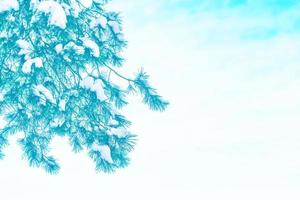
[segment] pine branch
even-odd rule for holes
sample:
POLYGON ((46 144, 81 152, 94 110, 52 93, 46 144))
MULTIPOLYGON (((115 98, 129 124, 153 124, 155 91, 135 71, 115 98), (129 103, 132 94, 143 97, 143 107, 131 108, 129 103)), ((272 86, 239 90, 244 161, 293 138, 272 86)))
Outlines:
POLYGON ((119 113, 123 107, 128 104, 126 97, 131 93, 139 93, 143 98, 143 102, 153 110, 164 111, 168 104, 149 84, 148 75, 141 70, 134 79, 125 76, 118 72, 117 68, 122 66, 124 60, 120 53, 128 44, 123 38, 121 17, 119 13, 106 11, 104 7, 108 0, 98 1, 85 1, 78 0, 70 2, 69 0, 53 1, 39 1, 17 0, 4 0, 6 7, 0 7, 0 112, 7 122, 6 126, 0 130, 0 159, 4 157, 2 150, 9 144, 9 136, 21 131, 24 135, 18 140, 23 152, 23 156, 28 162, 30 166, 44 168, 46 172, 53 174, 58 173, 60 166, 54 157, 50 155, 49 142, 56 136, 67 138, 75 154, 86 149, 91 159, 95 162, 96 170, 110 173, 120 168, 126 167, 130 163, 129 154, 134 148, 136 141, 136 136, 129 131, 131 123, 126 117, 119 113), (110 79, 112 73, 128 82, 129 88, 124 90, 110 79), (101 70, 108 70, 108 75, 101 70))

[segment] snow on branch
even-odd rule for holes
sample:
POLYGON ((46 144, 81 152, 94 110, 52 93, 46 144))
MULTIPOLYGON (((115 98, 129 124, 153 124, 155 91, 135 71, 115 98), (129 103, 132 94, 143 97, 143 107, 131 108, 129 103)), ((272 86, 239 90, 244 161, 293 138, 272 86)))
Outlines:
POLYGON ((63 8, 60 4, 55 1, 49 0, 45 0, 47 1, 43 1, 38 4, 37 10, 44 13, 49 14, 49 24, 58 26, 59 27, 63 29, 67 28, 66 27, 67 19, 66 14, 63 8))
POLYGON ((164 111, 168 104, 149 83, 149 76, 143 71, 139 72, 135 78, 130 78, 119 73, 119 68, 123 66, 124 59, 121 53, 128 44, 123 37, 121 18, 118 13, 105 10, 104 4, 109 0, 29 0, 0 0, 0 64, 0 113, 7 123, 0 131, 0 159, 4 157, 4 149, 8 144, 8 137, 19 132, 24 134, 19 140, 19 144, 22 148, 23 156, 28 162, 30 166, 44 168, 47 173, 56 174, 60 168, 59 164, 51 154, 49 145, 54 136, 66 137, 75 153, 86 150, 90 158, 94 161, 96 170, 108 173, 127 166, 130 160, 129 155, 136 143, 136 137, 130 130, 131 122, 121 113, 123 108, 129 103, 127 97, 132 94, 141 94, 144 103, 153 110, 164 111))
POLYGON ((19 10, 19 5, 18 0, 1 0, 0 3, 0 13, 3 12, 8 11, 13 9, 14 10, 19 10))

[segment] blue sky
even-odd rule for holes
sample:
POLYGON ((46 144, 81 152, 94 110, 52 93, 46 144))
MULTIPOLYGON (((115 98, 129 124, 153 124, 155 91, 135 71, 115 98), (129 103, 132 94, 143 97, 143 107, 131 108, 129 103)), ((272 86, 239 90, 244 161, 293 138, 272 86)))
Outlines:
POLYGON ((37 199, 48 194, 44 199, 59 199, 63 196, 69 199, 146 199, 162 199, 217 200, 221 199, 242 200, 288 199, 296 200, 300 199, 300 137, 299 133, 300 109, 300 36, 299 32, 300 12, 300 2, 289 0, 229 0, 225 1, 197 0, 163 0, 159 1, 147 0, 115 0, 109 4, 108 9, 121 11, 124 21, 124 30, 130 46, 124 53, 127 61, 121 72, 128 75, 134 74, 141 65, 151 76, 151 81, 161 94, 172 103, 166 113, 153 113, 140 103, 139 97, 130 99, 131 104, 124 111, 133 122, 132 131, 138 133, 139 141, 136 149, 132 154, 132 164, 126 169, 111 175, 95 174, 92 163, 84 154, 73 155, 65 140, 57 140, 53 145, 54 154, 58 156, 63 167, 60 174, 54 177, 46 175, 37 169, 28 168, 27 163, 20 159, 20 150, 14 145, 7 149, 7 159, 0 162, 1 192, 5 199, 37 199), (15 192, 17 186, 19 192, 15 192))
POLYGON ((134 10, 137 9, 145 11, 145 15, 141 16, 136 16, 135 21, 142 24, 149 20, 148 16, 151 16, 150 21, 155 19, 161 21, 172 22, 176 18, 181 18, 184 16, 193 20, 197 28, 204 27, 200 25, 209 18, 211 23, 215 22, 216 28, 222 29, 222 27, 227 26, 227 28, 237 32, 235 37, 240 37, 244 39, 266 39, 274 37, 280 34, 298 32, 300 15, 298 11, 300 6, 300 3, 294 0, 266 0, 262 1, 254 0, 250 1, 242 0, 212 1, 204 0, 189 0, 185 1, 179 0, 153 2, 145 0, 140 2, 128 3, 127 6, 134 10), (229 24, 231 23, 239 23, 237 24, 229 24), (150 14, 152 12, 157 12, 155 13, 150 14))

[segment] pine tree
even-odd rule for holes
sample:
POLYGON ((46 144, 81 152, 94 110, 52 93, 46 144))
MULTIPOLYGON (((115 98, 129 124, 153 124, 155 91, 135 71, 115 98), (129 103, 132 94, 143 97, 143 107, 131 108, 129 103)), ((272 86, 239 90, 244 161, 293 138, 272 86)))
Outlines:
POLYGON ((0 131, 0 158, 4 158, 3 148, 8 145, 8 137, 18 132, 22 133, 22 137, 18 141, 23 151, 23 157, 27 159, 30 166, 41 167, 51 174, 57 173, 60 167, 55 158, 50 154, 49 145, 54 136, 67 137, 74 152, 87 151, 89 156, 95 163, 97 171, 112 172, 129 164, 128 154, 134 147, 137 137, 128 130, 131 123, 121 113, 121 108, 127 104, 126 97, 130 94, 140 94, 145 104, 149 105, 150 109, 163 112, 168 104, 149 84, 148 75, 141 69, 134 78, 125 77, 118 72, 118 68, 122 66, 124 60, 120 54, 126 45, 122 31, 121 21, 119 13, 105 11, 104 6, 108 0, 0 0, 0 115, 5 117, 6 125, 0 131), (119 86, 109 79, 112 73, 125 80, 128 85, 127 90, 119 86))

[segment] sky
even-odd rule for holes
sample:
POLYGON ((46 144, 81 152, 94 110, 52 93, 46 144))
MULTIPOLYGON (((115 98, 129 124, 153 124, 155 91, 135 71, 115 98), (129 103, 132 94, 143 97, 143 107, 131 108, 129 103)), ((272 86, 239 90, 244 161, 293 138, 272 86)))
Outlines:
POLYGON ((145 0, 114 0, 107 5, 107 9, 122 12, 124 33, 129 45, 124 54, 126 62, 121 72, 130 76, 142 66, 151 76, 151 83, 171 104, 165 113, 154 113, 142 104, 139 97, 130 97, 131 104, 122 111, 133 123, 131 130, 138 134, 138 144, 131 155, 132 161, 130 166, 113 174, 95 173, 93 164, 85 154, 73 154, 66 141, 57 138, 53 143, 52 154, 59 158, 62 168, 59 174, 55 176, 48 175, 41 169, 29 168, 26 161, 21 159, 21 151, 12 138, 11 146, 6 149, 6 158, 0 162, 0 178, 1 198, 6 199, 71 199, 125 199, 136 200, 140 199, 207 200, 229 199, 233 200, 300 199, 300 122, 300 2, 295 0, 164 0, 157 1, 145 0))

